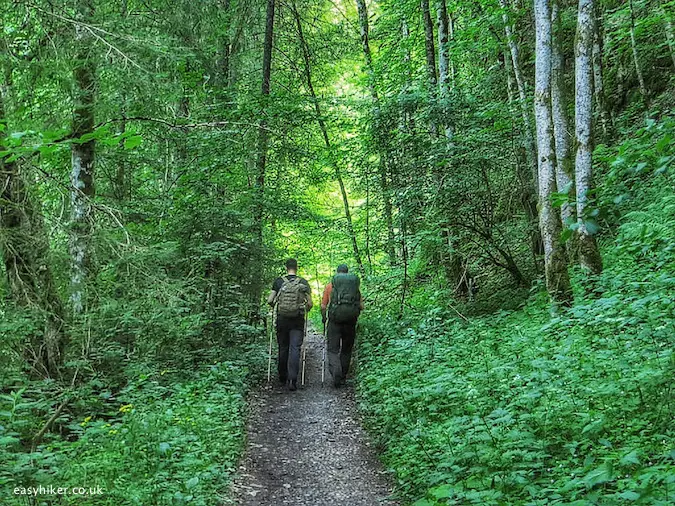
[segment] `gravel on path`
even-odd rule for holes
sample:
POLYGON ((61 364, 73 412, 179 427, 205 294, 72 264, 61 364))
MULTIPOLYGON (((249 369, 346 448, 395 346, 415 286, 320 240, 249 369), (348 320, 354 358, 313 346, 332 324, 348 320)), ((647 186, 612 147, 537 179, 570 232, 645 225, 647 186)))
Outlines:
POLYGON ((357 410, 352 387, 333 388, 327 369, 325 385, 321 385, 323 337, 309 328, 306 340, 306 369, 305 386, 293 392, 279 385, 274 376, 272 386, 266 386, 251 395, 251 415, 248 427, 248 439, 246 451, 233 485, 234 504, 241 506, 279 506, 283 505, 304 506, 395 506, 400 504, 391 497, 392 489, 388 475, 383 469, 358 422, 357 410))

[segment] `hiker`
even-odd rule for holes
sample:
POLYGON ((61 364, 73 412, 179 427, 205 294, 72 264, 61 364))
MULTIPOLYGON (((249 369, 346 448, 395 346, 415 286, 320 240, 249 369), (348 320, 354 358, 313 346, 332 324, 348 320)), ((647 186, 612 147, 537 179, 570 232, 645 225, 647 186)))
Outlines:
POLYGON ((271 307, 276 307, 277 314, 276 323, 276 328, 278 347, 278 373, 280 382, 287 385, 290 390, 296 390, 300 361, 300 353, 304 335, 306 313, 312 308, 311 290, 308 282, 297 274, 297 259, 291 258, 286 261, 287 274, 276 279, 272 286, 272 290, 267 301, 271 307))
POLYGON ((326 329, 329 368, 335 388, 341 386, 349 372, 351 357, 356 335, 356 324, 360 313, 363 309, 363 302, 360 290, 360 281, 357 275, 348 273, 348 265, 342 264, 337 267, 337 272, 330 283, 325 287, 321 304, 322 319, 326 329))

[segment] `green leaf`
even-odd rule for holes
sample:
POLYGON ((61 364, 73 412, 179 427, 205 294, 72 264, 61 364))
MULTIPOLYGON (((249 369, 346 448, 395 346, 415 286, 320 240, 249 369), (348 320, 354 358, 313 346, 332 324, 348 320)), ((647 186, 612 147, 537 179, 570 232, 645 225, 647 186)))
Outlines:
POLYGON ((634 450, 632 451, 621 458, 620 463, 623 465, 630 465, 632 464, 637 465, 641 464, 638 455, 638 451, 634 450))
POLYGON ((600 484, 605 483, 611 480, 612 476, 612 471, 611 466, 607 463, 606 463, 589 472, 583 479, 584 483, 590 488, 600 484))
POLYGON ((135 148, 141 144, 143 140, 141 136, 139 135, 135 135, 133 136, 128 138, 124 140, 124 149, 126 150, 130 150, 135 148))
POLYGON ((619 498, 624 499, 630 501, 634 501, 639 500, 641 496, 642 495, 638 493, 633 491, 625 491, 618 495, 619 498))
POLYGON ((598 233, 600 229, 600 228, 597 222, 589 219, 584 221, 584 224, 589 234, 594 235, 598 233))
POLYGON ((195 487, 196 487, 199 482, 199 478, 196 476, 186 482, 186 487, 189 491, 190 490, 195 487))

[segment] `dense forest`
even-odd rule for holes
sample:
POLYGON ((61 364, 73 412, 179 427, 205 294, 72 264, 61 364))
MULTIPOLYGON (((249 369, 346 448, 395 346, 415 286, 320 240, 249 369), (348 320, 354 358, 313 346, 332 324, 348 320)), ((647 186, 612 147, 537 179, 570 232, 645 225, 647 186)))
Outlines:
POLYGON ((287 257, 296 257, 317 298, 339 262, 361 275, 365 309, 358 324, 356 393, 362 421, 392 476, 402 505, 675 505, 675 174, 675 44, 673 0, 267 0, 0 0, 0 255, 0 504, 225 505, 246 437, 247 393, 265 380, 269 310, 262 304, 287 257), (82 486, 103 488, 104 495, 28 497, 15 490, 39 485, 82 486))

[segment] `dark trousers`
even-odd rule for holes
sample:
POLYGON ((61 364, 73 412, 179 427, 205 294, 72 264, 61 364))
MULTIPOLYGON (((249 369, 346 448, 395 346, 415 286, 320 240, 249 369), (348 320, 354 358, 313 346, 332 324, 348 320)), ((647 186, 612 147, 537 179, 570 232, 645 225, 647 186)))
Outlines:
POLYGON ((285 318, 279 317, 277 320, 277 339, 279 352, 278 355, 278 372, 280 381, 295 380, 297 381, 300 363, 300 356, 304 335, 304 317, 294 318, 285 318))
POLYGON ((356 332, 356 322, 350 323, 335 323, 329 319, 326 331, 327 337, 327 351, 329 366, 329 371, 333 378, 334 382, 339 383, 346 377, 349 371, 353 347, 355 342, 356 332))

